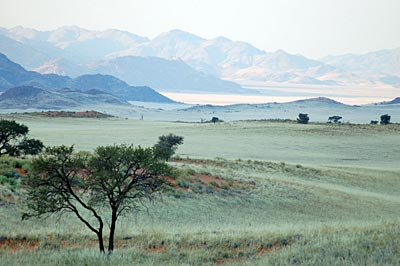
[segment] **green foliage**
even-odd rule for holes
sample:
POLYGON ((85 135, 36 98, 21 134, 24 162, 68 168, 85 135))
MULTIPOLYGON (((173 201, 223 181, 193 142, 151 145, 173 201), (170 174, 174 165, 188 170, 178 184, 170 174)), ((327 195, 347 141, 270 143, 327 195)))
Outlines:
POLYGON ((304 124, 308 124, 310 118, 309 118, 308 114, 299 113, 297 120, 298 123, 304 124))
POLYGON ((224 122, 222 120, 217 117, 212 117, 210 121, 213 123, 224 122))
POLYGON ((0 156, 7 154, 11 156, 29 155, 27 154, 35 155, 39 153, 43 149, 44 145, 40 140, 26 138, 29 131, 27 126, 18 123, 13 120, 0 120, 0 156))
POLYGON ((165 160, 169 160, 175 153, 177 149, 177 146, 183 144, 183 138, 182 136, 178 136, 171 133, 172 134, 164 135, 160 136, 158 141, 154 146, 155 152, 157 156, 161 159, 165 160))
POLYGON ((137 210, 145 204, 145 200, 152 200, 156 192, 160 191, 164 183, 162 175, 170 173, 170 167, 158 156, 156 148, 149 148, 135 147, 130 145, 99 146, 91 156, 83 152, 75 153, 73 147, 61 146, 47 148, 44 154, 33 160, 31 174, 26 178, 24 183, 27 188, 27 204, 29 211, 24 214, 23 218, 47 216, 56 213, 72 212, 84 224, 97 235, 100 251, 104 253, 103 234, 104 222, 110 223, 110 229, 108 251, 112 252, 114 248, 114 237, 117 219, 129 211, 137 210), (104 209, 108 210, 109 216, 103 215, 104 209))
POLYGON ((35 155, 39 154, 42 150, 44 146, 42 142, 40 140, 36 139, 25 139, 21 141, 21 142, 18 146, 18 148, 19 152, 15 154, 31 155, 35 155))
POLYGON ((79 199, 85 194, 85 190, 87 186, 85 181, 79 173, 85 168, 85 158, 78 155, 73 152, 73 146, 69 147, 65 146, 60 146, 56 147, 47 147, 44 153, 32 161, 31 172, 24 180, 24 184, 27 190, 27 205, 30 211, 24 214, 24 218, 28 218, 32 216, 37 217, 41 217, 64 211, 75 211, 80 204, 79 199))
POLYGON ((334 115, 336 116, 332 116, 328 118, 328 123, 333 123, 338 124, 336 123, 341 123, 341 121, 339 121, 343 118, 340 116, 334 115))
POLYGON ((380 118, 380 123, 381 125, 385 125, 390 124, 391 116, 387 114, 383 115, 381 115, 380 118))
MULTIPOLYGON (((304 127, 287 123, 251 122, 236 122, 215 127, 207 124, 171 123, 140 123, 125 121, 83 122, 56 121, 46 124, 42 121, 36 124, 37 136, 48 136, 48 141, 54 144, 82 140, 80 149, 91 150, 98 143, 128 142, 133 137, 150 146, 153 139, 166 129, 175 130, 185 136, 190 136, 182 150, 182 157, 211 158, 222 157, 242 160, 186 160, 170 163, 181 168, 182 174, 207 173, 232 181, 229 185, 222 184, 219 193, 206 194, 206 187, 197 188, 202 194, 189 194, 181 189, 164 196, 162 201, 154 201, 149 210, 150 215, 144 212, 126 212, 118 224, 116 238, 121 248, 110 257, 102 256, 94 250, 93 238, 74 216, 52 217, 45 221, 39 220, 20 221, 18 205, 12 208, 0 207, 0 236, 34 239, 40 239, 39 247, 36 251, 24 250, 16 251, 0 250, 1 264, 12 265, 130 265, 134 262, 141 265, 216 265, 221 257, 228 259, 223 264, 259 265, 398 265, 400 251, 398 218, 399 208, 399 154, 395 144, 399 137, 400 128, 395 124, 382 127, 375 127, 367 125, 343 125, 339 127, 314 123, 304 127), (255 182, 255 188, 242 194, 221 192, 223 186, 227 189, 233 186, 239 179, 246 183, 255 182), (53 248, 52 243, 57 243, 58 239, 63 239, 60 250, 53 248), (105 137, 105 133, 119 131, 119 136, 105 137), (71 134, 54 135, 54 128, 71 134), (161 246, 164 241, 165 251, 157 251, 161 246), (147 251, 148 247, 155 247, 155 252, 147 251), (204 146, 204 137, 209 142, 204 146), (392 222, 392 226, 387 226, 386 222, 392 222), (49 240, 52 234, 56 240, 49 240)), ((109 216, 108 207, 104 206, 100 209, 109 216)), ((194 185, 183 179, 190 186, 194 185)))
POLYGON ((17 180, 16 178, 5 175, 0 175, 0 184, 2 185, 6 185, 6 184, 10 186, 11 188, 15 189, 18 183, 17 184, 17 180))
POLYGON ((87 180, 88 187, 93 193, 90 200, 90 204, 95 205, 107 202, 111 207, 116 206, 120 208, 118 215, 122 215, 126 211, 137 208, 142 204, 144 199, 151 199, 155 192, 159 191, 164 182, 160 176, 169 173, 170 169, 164 161, 159 159, 156 149, 150 148, 135 147, 131 145, 114 145, 110 146, 102 146, 97 148, 87 164, 90 170, 90 174, 87 180))
POLYGON ((12 157, 5 157, 5 156, 0 158, 0 185, 6 186, 12 190, 13 191, 14 191, 19 188, 20 188, 20 180, 22 176, 16 168, 20 168, 26 171, 30 170, 29 169, 29 162, 27 161, 19 160, 12 157))

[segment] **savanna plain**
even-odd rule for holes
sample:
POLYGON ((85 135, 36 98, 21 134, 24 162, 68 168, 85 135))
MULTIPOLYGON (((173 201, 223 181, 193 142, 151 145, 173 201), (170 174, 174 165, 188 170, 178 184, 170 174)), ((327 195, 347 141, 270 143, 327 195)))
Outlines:
POLYGON ((210 123, 160 122, 113 118, 96 119, 82 118, 44 118, 25 115, 3 116, 8 119, 12 119, 29 126, 30 135, 43 141, 46 146, 73 145, 76 150, 93 151, 96 146, 121 143, 152 146, 160 135, 171 133, 184 137, 184 144, 179 147, 175 156, 169 163, 177 169, 172 181, 174 186, 138 212, 132 212, 118 221, 116 236, 116 250, 111 256, 99 254, 95 236, 72 215, 52 216, 47 219, 20 220, 24 207, 24 189, 19 180, 29 172, 29 158, 23 159, 0 158, 3 169, 14 172, 16 177, 12 182, 3 178, 0 187, 0 265, 400 265, 400 128, 398 124, 373 125, 311 123, 306 125, 293 122, 259 120, 210 123))

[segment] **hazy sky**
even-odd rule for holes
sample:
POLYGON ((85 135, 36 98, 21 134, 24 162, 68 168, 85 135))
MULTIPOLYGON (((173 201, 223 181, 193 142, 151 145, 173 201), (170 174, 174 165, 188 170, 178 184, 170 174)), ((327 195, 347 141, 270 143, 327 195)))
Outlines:
POLYGON ((73 25, 96 30, 114 28, 128 31, 152 38, 160 33, 173 29, 181 29, 207 38, 211 38, 222 35, 231 39, 249 42, 259 48, 268 51, 283 49, 291 53, 300 53, 308 57, 317 58, 330 54, 361 53, 387 48, 400 47, 400 0, 111 0, 0 0, 0 27, 12 27, 18 25, 44 30, 49 30, 66 25, 73 25))

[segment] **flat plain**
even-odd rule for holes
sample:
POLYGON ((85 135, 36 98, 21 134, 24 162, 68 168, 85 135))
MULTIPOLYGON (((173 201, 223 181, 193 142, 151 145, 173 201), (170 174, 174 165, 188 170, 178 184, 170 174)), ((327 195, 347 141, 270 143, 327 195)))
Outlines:
POLYGON ((400 127, 395 124, 384 126, 377 125, 331 124, 322 123, 302 125, 291 122, 243 121, 216 123, 194 123, 143 121, 117 118, 107 119, 41 118, 17 114, 14 119, 29 126, 32 136, 40 139, 47 145, 75 145, 75 149, 91 151, 100 145, 125 143, 146 146, 153 145, 161 134, 173 133, 184 137, 184 144, 177 150, 177 157, 170 163, 179 169, 177 180, 180 189, 170 191, 148 206, 148 211, 133 213, 119 221, 117 233, 117 251, 110 258, 98 254, 95 237, 71 216, 53 217, 49 219, 21 221, 20 214, 23 209, 23 189, 14 190, 6 185, 1 186, 1 199, 10 203, 0 207, 0 236, 8 240, 0 246, 0 265, 254 265, 398 265, 400 261, 400 164, 400 127))

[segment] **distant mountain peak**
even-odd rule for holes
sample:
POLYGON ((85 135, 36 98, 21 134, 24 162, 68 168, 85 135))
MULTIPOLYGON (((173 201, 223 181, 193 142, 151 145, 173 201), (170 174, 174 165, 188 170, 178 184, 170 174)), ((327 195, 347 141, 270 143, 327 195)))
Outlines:
POLYGON ((20 86, 22 87, 18 87, 12 88, 0 95, 0 100, 5 99, 19 97, 34 97, 42 93, 46 92, 44 89, 38 88, 31 86, 20 86))
POLYGON ((174 29, 167 32, 162 33, 155 38, 154 41, 160 40, 162 39, 166 39, 181 40, 189 42, 194 42, 202 41, 206 40, 194 34, 182 30, 176 29, 174 29))
POLYGON ((285 55, 286 56, 290 54, 288 53, 284 50, 283 49, 279 49, 274 52, 272 53, 279 55, 285 55))
POLYGON ((291 103, 303 103, 312 102, 325 103, 339 105, 345 105, 342 103, 326 97, 314 97, 316 98, 312 98, 300 100, 298 100, 291 103))
POLYGON ((22 66, 12 61, 5 55, 1 53, 0 54, 0 70, 3 69, 8 72, 15 74, 15 73, 22 72, 26 71, 22 66))
POLYGON ((388 49, 362 54, 348 54, 340 56, 331 56, 318 60, 309 59, 300 54, 291 54, 281 49, 273 52, 267 52, 248 43, 240 41, 234 41, 222 36, 211 39, 207 39, 183 30, 175 29, 162 33, 152 39, 117 29, 95 30, 84 29, 75 25, 60 27, 54 30, 42 31, 18 26, 10 29, 0 28, 0 51, 26 68, 44 73, 50 73, 66 75, 74 77, 85 74, 95 72, 85 66, 92 66, 104 61, 124 56, 157 57, 169 60, 178 58, 192 68, 207 75, 230 80, 239 80, 245 83, 257 82, 323 85, 359 85, 400 87, 396 77, 400 77, 400 48, 388 49), (57 58, 65 58, 67 61, 53 61, 57 58))
POLYGON ((218 42, 226 42, 224 43, 229 42, 233 42, 233 41, 226 37, 222 36, 218 36, 214 38, 211 40, 218 42))
POLYGON ((385 104, 400 104, 400 97, 397 97, 392 100, 388 102, 385 102, 385 104))

